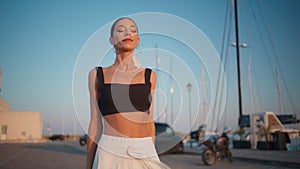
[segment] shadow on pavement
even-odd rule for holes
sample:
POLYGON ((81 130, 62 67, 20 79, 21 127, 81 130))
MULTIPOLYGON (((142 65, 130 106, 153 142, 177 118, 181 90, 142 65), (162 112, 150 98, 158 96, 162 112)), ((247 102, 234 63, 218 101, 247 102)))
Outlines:
POLYGON ((83 150, 81 150, 75 147, 69 145, 61 144, 51 144, 47 143, 45 144, 39 144, 25 145, 21 147, 31 149, 37 149, 49 151, 55 151, 64 153, 75 154, 79 154, 83 155, 87 153, 83 150))

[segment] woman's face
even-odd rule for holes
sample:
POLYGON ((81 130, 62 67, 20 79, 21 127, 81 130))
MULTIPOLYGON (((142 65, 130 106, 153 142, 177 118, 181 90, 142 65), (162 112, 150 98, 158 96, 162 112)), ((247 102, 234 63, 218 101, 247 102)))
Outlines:
POLYGON ((117 50, 127 51, 134 50, 137 46, 138 45, 140 40, 138 36, 138 31, 137 27, 134 22, 129 19, 125 18, 120 20, 115 24, 112 37, 110 37, 110 42, 116 49, 117 50))

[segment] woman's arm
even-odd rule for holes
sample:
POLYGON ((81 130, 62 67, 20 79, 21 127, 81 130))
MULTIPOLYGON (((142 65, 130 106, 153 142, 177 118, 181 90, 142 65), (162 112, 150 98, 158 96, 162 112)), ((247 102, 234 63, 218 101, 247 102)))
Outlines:
POLYGON ((153 142, 154 144, 155 142, 155 128, 153 116, 153 111, 154 97, 154 93, 156 86, 156 74, 153 70, 151 73, 150 79, 151 85, 151 93, 152 101, 150 107, 149 113, 148 126, 153 142))
POLYGON ((102 117, 98 106, 99 96, 97 78, 97 71, 98 70, 94 69, 90 71, 89 76, 89 85, 90 101, 91 117, 89 127, 87 142, 87 154, 86 169, 92 169, 95 156, 97 148, 97 143, 98 143, 102 133, 103 126, 102 121, 102 117))

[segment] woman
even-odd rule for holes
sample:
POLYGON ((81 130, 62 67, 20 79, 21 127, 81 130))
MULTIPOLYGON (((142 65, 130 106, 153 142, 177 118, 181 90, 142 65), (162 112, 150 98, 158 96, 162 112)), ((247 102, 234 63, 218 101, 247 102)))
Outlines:
POLYGON ((156 74, 150 69, 146 69, 140 68, 136 65, 134 57, 134 50, 140 42, 137 25, 131 18, 120 18, 114 22, 111 29, 109 42, 114 46, 116 57, 115 61, 111 66, 104 68, 98 67, 90 71, 89 76, 89 84, 91 115, 91 119, 89 129, 89 135, 87 147, 87 169, 91 169, 94 161, 95 154, 98 148, 98 169, 112 169, 116 168, 129 169, 136 168, 140 169, 147 168, 168 168, 160 162, 154 146, 155 136, 155 129, 153 119, 153 93, 155 89, 156 81, 156 74))

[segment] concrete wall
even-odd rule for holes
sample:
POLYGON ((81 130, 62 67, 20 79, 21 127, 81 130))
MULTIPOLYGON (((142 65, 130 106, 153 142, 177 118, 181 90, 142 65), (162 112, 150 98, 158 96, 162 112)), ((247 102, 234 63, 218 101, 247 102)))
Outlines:
POLYGON ((0 112, 0 140, 31 140, 42 139, 42 120, 41 113, 37 112, 0 112), (7 134, 3 133, 3 129, 2 131, 3 126, 7 126, 7 134))

